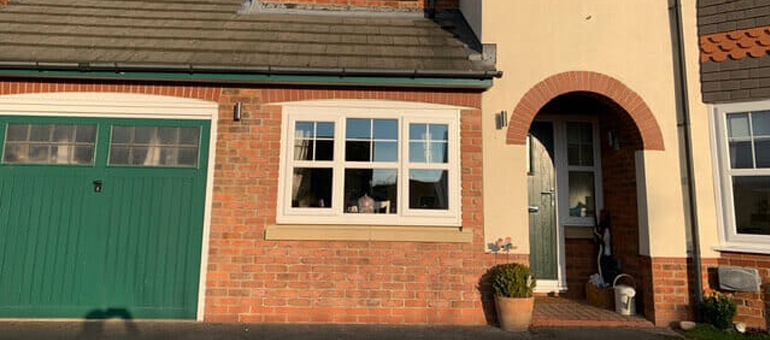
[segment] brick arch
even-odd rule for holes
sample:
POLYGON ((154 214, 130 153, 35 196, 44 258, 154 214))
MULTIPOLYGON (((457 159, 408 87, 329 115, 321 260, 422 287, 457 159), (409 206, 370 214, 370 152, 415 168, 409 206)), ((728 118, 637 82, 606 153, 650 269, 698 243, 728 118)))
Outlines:
POLYGON ((554 75, 540 82, 531 88, 521 99, 515 108, 510 118, 506 140, 507 144, 514 144, 523 145, 531 123, 541 108, 553 99, 563 94, 579 91, 596 93, 611 99, 626 111, 636 124, 642 138, 644 150, 665 150, 661 131, 655 118, 648 106, 638 94, 616 79, 603 74, 587 71, 571 71, 554 75))

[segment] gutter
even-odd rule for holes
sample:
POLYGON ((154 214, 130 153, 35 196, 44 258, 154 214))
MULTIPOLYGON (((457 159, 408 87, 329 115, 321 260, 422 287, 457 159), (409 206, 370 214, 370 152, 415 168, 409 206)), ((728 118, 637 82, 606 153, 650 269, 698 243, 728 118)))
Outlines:
MULTIPOLYGON (((698 223, 694 173, 692 155, 692 143, 689 104, 689 99, 685 53, 684 48, 684 36, 682 24, 682 18, 681 0, 674 0, 669 2, 669 10, 672 18, 676 36, 674 43, 676 58, 675 68, 677 72, 675 77, 679 91, 677 95, 680 99, 679 108, 683 120, 677 125, 682 129, 684 140, 683 145, 687 178, 689 212, 692 241, 692 252, 694 283, 694 292, 699 307, 703 302, 703 291, 699 228, 698 223)), ((696 321, 699 313, 695 312, 696 321)))
POLYGON ((487 88, 492 85, 492 78, 502 78, 502 71, 422 70, 370 69, 342 68, 321 68, 250 66, 245 67, 213 65, 175 64, 96 63, 0 61, 0 75, 17 76, 66 77, 102 79, 107 78, 203 81, 212 82, 234 82, 322 84, 383 85, 399 85, 461 87, 478 87, 487 88))

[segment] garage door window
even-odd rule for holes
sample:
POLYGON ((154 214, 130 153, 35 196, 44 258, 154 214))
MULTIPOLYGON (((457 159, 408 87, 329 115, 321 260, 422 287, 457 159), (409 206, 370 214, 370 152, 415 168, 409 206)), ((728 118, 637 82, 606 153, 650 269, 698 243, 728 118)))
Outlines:
POLYGON ((96 125, 92 124, 73 125, 57 124, 23 124, 9 123, 6 129, 3 158, 3 163, 28 164, 93 164, 96 135, 96 125))
POLYGON ((154 166, 175 167, 196 167, 198 162, 198 154, 200 131, 199 127, 169 127, 147 126, 116 126, 112 127, 109 162, 110 165, 154 166))

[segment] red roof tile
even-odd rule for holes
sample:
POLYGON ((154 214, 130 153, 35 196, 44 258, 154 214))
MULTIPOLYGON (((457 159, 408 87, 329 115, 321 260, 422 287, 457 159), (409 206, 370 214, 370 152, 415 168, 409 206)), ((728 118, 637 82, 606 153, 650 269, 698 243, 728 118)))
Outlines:
POLYGON ((705 62, 709 60, 717 62, 721 62, 727 59, 728 57, 734 60, 739 60, 749 56, 756 58, 761 57, 770 52, 770 26, 760 27, 724 32, 700 36, 701 62, 705 62))

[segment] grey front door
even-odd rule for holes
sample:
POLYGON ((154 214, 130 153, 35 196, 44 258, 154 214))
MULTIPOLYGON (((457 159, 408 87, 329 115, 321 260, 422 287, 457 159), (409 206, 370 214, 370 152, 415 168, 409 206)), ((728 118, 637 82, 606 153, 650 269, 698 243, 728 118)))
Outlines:
POLYGON ((537 280, 558 280, 558 274, 556 216, 556 192, 554 140, 554 126, 553 122, 534 121, 531 126, 529 133, 529 154, 530 160, 528 172, 529 227, 530 243, 530 265, 537 280))

